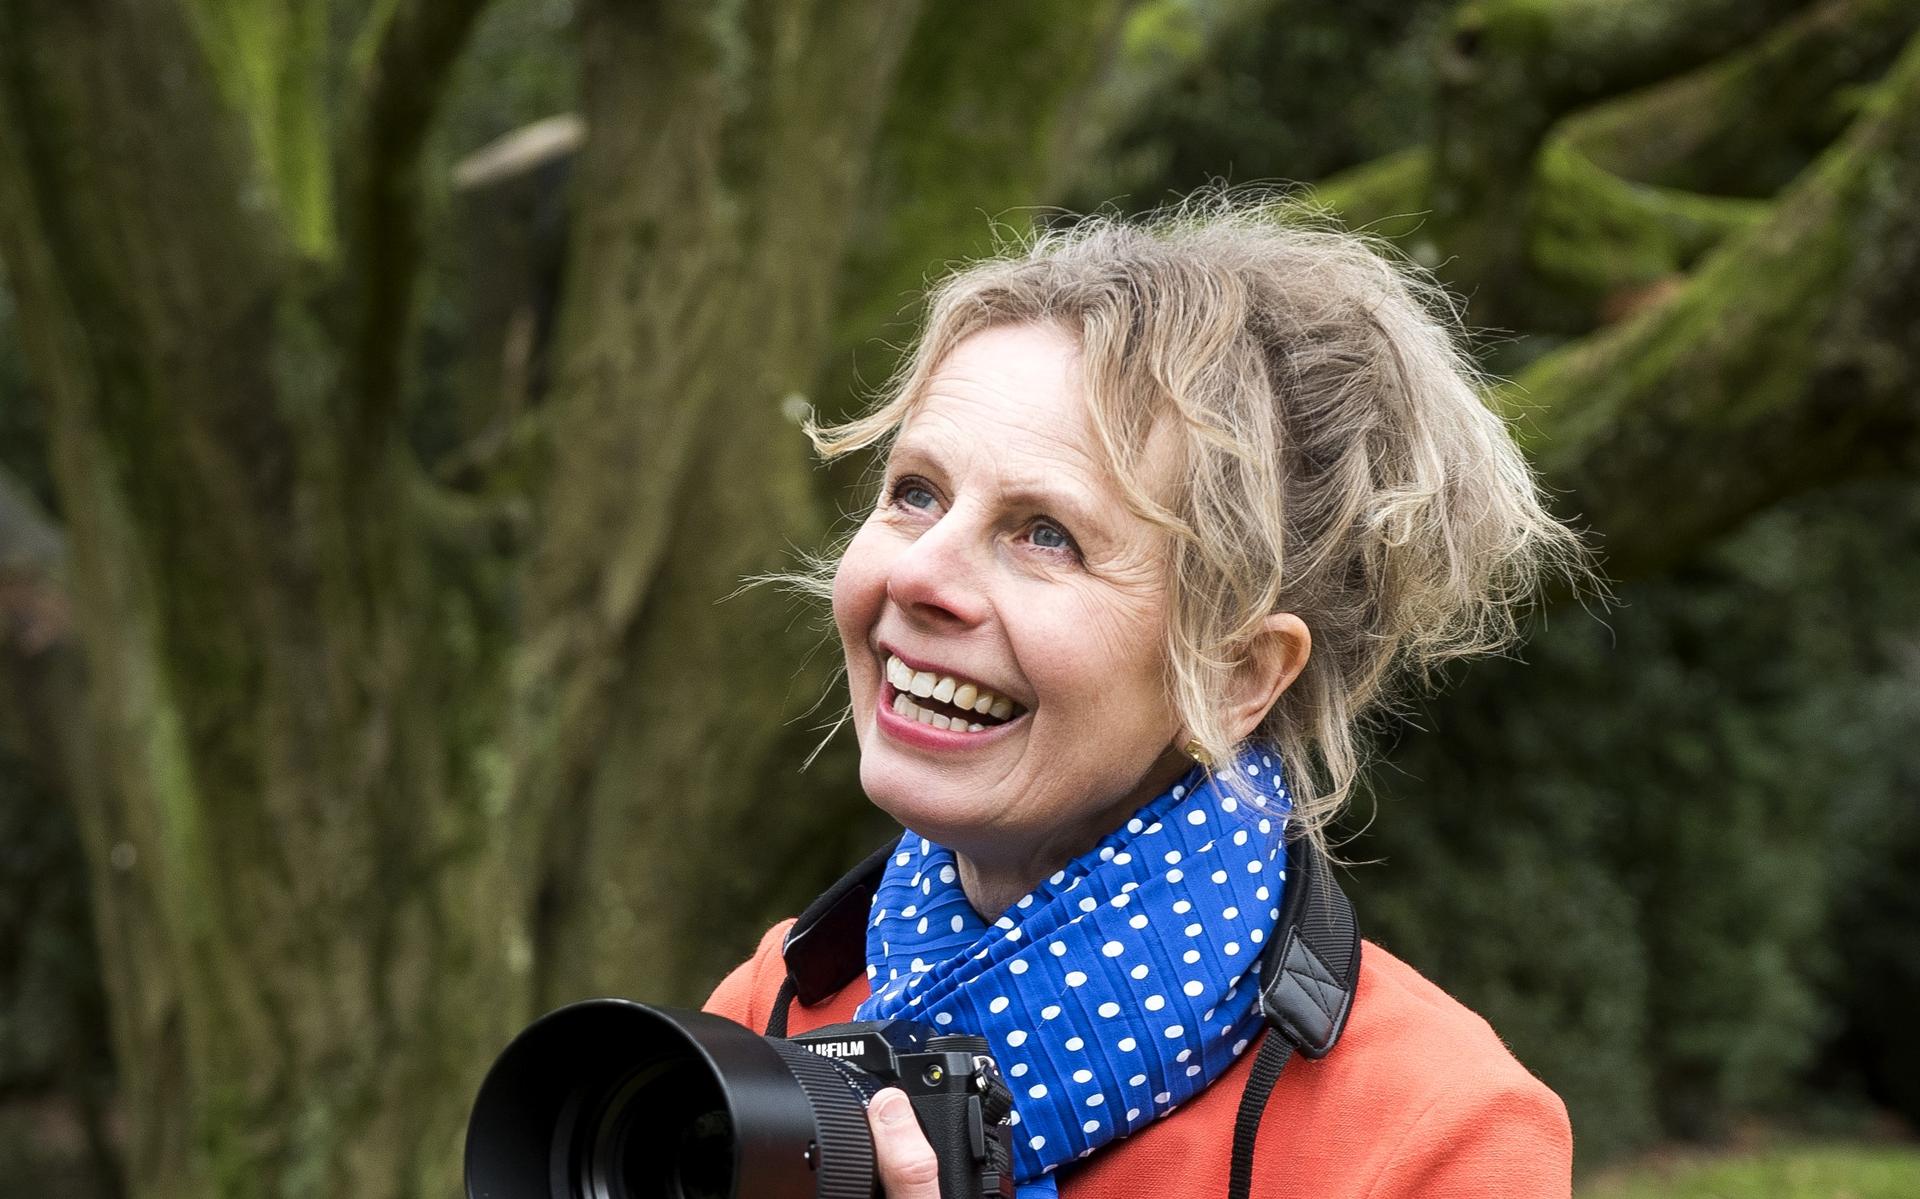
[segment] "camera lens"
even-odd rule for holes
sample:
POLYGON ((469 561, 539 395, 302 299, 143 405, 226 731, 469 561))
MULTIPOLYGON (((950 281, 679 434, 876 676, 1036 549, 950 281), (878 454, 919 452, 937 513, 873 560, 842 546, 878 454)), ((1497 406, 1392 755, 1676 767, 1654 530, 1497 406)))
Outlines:
POLYGON ((733 1194, 731 1159, 732 1127, 724 1111, 712 1111, 697 1116, 685 1124, 672 1171, 678 1199, 724 1199, 733 1194))
POLYGON ((571 1005, 541 1018, 520 1034, 497 1059, 483 1083, 469 1122, 466 1150, 467 1194, 475 1199, 870 1199, 874 1186, 872 1147, 859 1096, 841 1068, 783 1041, 768 1040, 720 1017, 609 999, 571 1005))
POLYGON ((680 1059, 648 1065, 614 1087, 587 1133, 584 1150, 571 1163, 579 1172, 574 1191, 591 1199, 728 1199, 732 1194, 732 1126, 722 1098, 710 1075, 688 1067, 689 1061, 680 1059))

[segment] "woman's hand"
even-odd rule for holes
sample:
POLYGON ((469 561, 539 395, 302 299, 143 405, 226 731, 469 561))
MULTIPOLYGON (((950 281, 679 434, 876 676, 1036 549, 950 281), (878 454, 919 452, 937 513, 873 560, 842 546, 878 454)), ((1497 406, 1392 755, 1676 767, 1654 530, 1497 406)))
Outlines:
POLYGON ((874 1142, 876 1164, 885 1199, 940 1199, 937 1156, 921 1130, 908 1097, 897 1088, 887 1088, 880 1091, 869 1104, 867 1114, 874 1142))

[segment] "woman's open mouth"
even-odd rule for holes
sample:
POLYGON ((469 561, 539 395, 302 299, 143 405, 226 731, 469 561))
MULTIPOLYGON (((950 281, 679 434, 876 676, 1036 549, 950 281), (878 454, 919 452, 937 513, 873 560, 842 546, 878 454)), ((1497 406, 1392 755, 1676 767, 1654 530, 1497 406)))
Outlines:
POLYGON ((901 718, 945 730, 975 733, 983 732, 1018 719, 1026 710, 1017 703, 972 681, 928 671, 917 671, 896 656, 889 654, 886 664, 886 678, 892 689, 889 705, 901 718))

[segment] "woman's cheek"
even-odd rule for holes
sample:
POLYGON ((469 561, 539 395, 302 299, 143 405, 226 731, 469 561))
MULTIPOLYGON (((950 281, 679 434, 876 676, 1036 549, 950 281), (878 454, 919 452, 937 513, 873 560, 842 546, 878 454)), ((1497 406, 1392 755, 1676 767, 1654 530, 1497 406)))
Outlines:
POLYGON ((878 684, 871 639, 886 594, 886 575, 879 544, 869 527, 858 533, 843 555, 834 577, 832 607, 836 628, 842 642, 851 696, 857 710, 871 707, 878 684))
POLYGON ((1081 585, 1059 599, 1057 616, 1058 636, 1048 639, 1048 645, 1074 645, 1076 661, 1086 665, 1088 672, 1105 678, 1111 687, 1139 674, 1143 659, 1155 653, 1162 633, 1155 604, 1112 588, 1081 585))
POLYGON ((850 650, 865 640, 865 635, 877 618, 878 605, 885 592, 884 575, 876 567, 873 540, 868 529, 863 528, 848 545, 836 569, 833 586, 832 607, 837 628, 845 644, 850 650))

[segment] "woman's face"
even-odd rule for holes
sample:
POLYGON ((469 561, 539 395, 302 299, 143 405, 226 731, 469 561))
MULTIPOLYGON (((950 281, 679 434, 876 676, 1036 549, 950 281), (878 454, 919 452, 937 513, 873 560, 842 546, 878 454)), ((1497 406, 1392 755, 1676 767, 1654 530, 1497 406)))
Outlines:
POLYGON ((1162 661, 1167 615, 1161 533, 1129 511, 1102 465, 1079 382, 1075 342, 1053 327, 1022 325, 983 330, 958 345, 939 368, 890 454, 879 503, 846 550, 835 579, 834 612, 846 657, 864 790, 875 803, 905 825, 954 849, 982 871, 1043 873, 1085 849, 1176 780, 1189 763, 1172 745, 1181 725, 1167 694, 1162 661))

